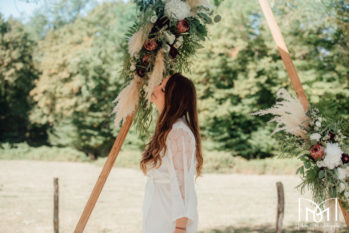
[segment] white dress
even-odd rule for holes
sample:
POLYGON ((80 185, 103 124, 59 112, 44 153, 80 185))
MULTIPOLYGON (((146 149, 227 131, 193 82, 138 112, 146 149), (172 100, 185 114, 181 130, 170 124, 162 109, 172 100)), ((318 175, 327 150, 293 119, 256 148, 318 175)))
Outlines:
MULTIPOLYGON (((198 224, 197 199, 195 188, 195 182, 194 178, 196 173, 196 166, 197 162, 195 154, 196 153, 195 138, 191 130, 187 124, 183 115, 174 123, 166 139, 167 150, 165 155, 162 159, 162 165, 158 168, 152 168, 147 171, 147 181, 145 187, 145 195, 142 209, 143 221, 142 233, 172 233, 175 231, 176 219, 184 217, 188 217, 188 222, 186 226, 186 233, 196 233, 198 224)), ((163 155, 164 148, 160 154, 163 155)))

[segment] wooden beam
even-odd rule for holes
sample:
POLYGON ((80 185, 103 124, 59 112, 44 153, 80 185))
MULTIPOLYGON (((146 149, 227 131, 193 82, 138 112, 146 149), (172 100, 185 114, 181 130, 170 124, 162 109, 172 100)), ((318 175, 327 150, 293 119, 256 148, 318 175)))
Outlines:
MULTIPOLYGON (((273 14, 269 4, 268 0, 258 0, 261 7, 269 28, 271 32, 273 38, 276 44, 288 74, 294 89, 305 111, 308 111, 309 103, 301 83, 293 63, 282 35, 273 14)), ((342 210, 343 216, 347 225, 349 230, 349 212, 345 210, 342 206, 340 200, 339 202, 342 210)))
POLYGON ((123 123, 122 127, 119 132, 117 137, 110 152, 97 181, 95 185, 88 201, 85 207, 77 225, 73 233, 82 233, 85 227, 93 209, 96 203, 105 183, 108 176, 119 153, 126 137, 131 126, 135 115, 135 110, 131 115, 127 116, 123 123))
POLYGON ((258 0, 262 10, 265 17, 273 38, 276 44, 282 59, 285 67, 287 71, 292 84, 297 96, 306 112, 309 106, 309 103, 301 83, 295 68, 284 40, 270 7, 268 0, 258 0))

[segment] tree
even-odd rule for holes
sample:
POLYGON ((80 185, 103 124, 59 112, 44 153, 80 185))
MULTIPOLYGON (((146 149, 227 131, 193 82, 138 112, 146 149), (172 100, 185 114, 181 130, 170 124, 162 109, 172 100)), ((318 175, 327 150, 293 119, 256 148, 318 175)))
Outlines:
MULTIPOLYGON (((204 139, 208 141, 211 149, 231 151, 234 155, 238 154, 248 158, 265 157, 278 153, 277 143, 271 135, 273 125, 267 123, 271 116, 264 116, 263 118, 251 117, 249 113, 269 107, 275 103, 275 94, 279 88, 286 87, 290 93, 294 93, 288 76, 260 9, 255 1, 223 2, 218 10, 223 20, 210 30, 210 40, 206 42, 194 62, 191 76, 195 79, 200 98, 200 122, 204 122, 202 129, 204 139)), ((328 107, 323 101, 327 98, 335 99, 337 108, 332 114, 348 117, 348 112, 341 107, 347 106, 348 92, 348 70, 337 58, 347 57, 348 48, 343 48, 338 41, 345 40, 344 33, 335 33, 337 26, 333 21, 338 13, 348 9, 339 4, 335 10, 326 8, 323 2, 295 1, 291 3, 287 1, 276 1, 272 8, 308 97, 312 103, 328 107)))
POLYGON ((37 141, 45 140, 46 137, 40 128, 35 125, 31 125, 28 119, 28 113, 32 107, 33 102, 28 94, 34 85, 34 80, 38 77, 39 73, 34 64, 32 55, 35 43, 30 37, 29 33, 21 23, 11 18, 6 23, 0 14, 0 110, 1 114, 0 123, 0 130, 1 132, 0 141, 17 142, 21 142, 25 140, 31 140, 38 136, 37 141))
POLYGON ((43 124, 49 123, 53 128, 50 140, 52 144, 72 146, 96 157, 106 155, 115 139, 113 129, 111 112, 113 106, 112 101, 125 83, 118 76, 122 64, 121 59, 120 40, 135 18, 135 12, 130 5, 120 2, 115 3, 104 3, 93 10, 85 17, 79 17, 74 23, 66 25, 59 29, 48 33, 44 40, 39 42, 37 57, 40 62, 39 66, 42 74, 31 93, 37 105, 31 116, 32 121, 43 124), (72 137, 68 141, 65 132, 69 132, 72 137), (61 129, 65 131, 60 133, 61 129))

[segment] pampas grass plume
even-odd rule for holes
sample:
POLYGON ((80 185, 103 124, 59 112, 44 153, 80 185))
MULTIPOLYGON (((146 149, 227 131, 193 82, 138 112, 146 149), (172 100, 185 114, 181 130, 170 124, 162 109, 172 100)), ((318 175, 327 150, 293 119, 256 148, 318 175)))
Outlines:
POLYGON ((160 48, 156 56, 154 65, 153 70, 148 81, 148 85, 146 86, 145 91, 147 95, 146 100, 147 98, 147 107, 149 107, 150 103, 151 96, 154 88, 156 86, 162 81, 163 77, 163 73, 165 72, 165 68, 163 52, 163 48, 160 48))
POLYGON ((121 120, 124 119, 134 111, 135 111, 139 100, 139 91, 143 84, 143 79, 139 77, 139 76, 135 74, 133 79, 129 84, 129 85, 124 88, 113 102, 114 103, 118 102, 117 104, 114 108, 111 114, 115 113, 116 115, 114 119, 114 124, 117 129, 121 120))
POLYGON ((280 131, 284 130, 287 132, 296 136, 299 136, 305 139, 307 138, 307 132, 302 128, 306 128, 308 125, 307 121, 310 119, 306 114, 302 105, 298 99, 290 96, 286 89, 282 88, 277 92, 277 99, 283 99, 283 101, 280 101, 270 108, 251 113, 251 115, 259 115, 272 114, 275 116, 270 122, 277 121, 277 125, 272 134, 272 135, 280 131))

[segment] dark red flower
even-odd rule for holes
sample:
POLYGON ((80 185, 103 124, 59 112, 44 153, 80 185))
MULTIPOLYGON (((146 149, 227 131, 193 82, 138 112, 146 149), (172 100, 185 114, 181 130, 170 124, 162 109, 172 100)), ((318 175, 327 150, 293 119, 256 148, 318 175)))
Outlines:
POLYGON ((174 58, 178 55, 178 51, 175 47, 171 46, 170 45, 170 49, 169 53, 172 58, 174 58))
POLYGON ((329 136, 331 141, 333 141, 335 137, 335 134, 331 131, 329 131, 328 136, 329 136))
POLYGON ((314 158, 316 160, 318 160, 322 158, 324 153, 324 147, 321 146, 321 144, 317 144, 313 146, 312 146, 310 150, 310 153, 313 159, 314 158))
POLYGON ((143 68, 137 68, 136 70, 137 74, 141 77, 144 77, 145 75, 145 71, 147 71, 143 68))
POLYGON ((153 39, 149 39, 144 42, 144 47, 149 51, 151 51, 157 48, 158 45, 155 39, 151 38, 153 39))
POLYGON ((151 31, 151 34, 153 34, 160 30, 160 29, 166 25, 170 26, 169 25, 170 21, 168 17, 167 16, 163 16, 163 17, 158 18, 156 22, 155 22, 153 27, 151 31))
POLYGON ((178 21, 176 26, 178 34, 179 33, 183 33, 189 30, 189 24, 187 20, 183 19, 183 20, 178 21))
POLYGON ((349 163, 349 155, 345 153, 343 153, 341 158, 343 163, 345 163, 343 164, 349 163))
POLYGON ((143 63, 148 64, 149 63, 151 58, 151 54, 149 52, 148 54, 144 55, 142 59, 143 63))

